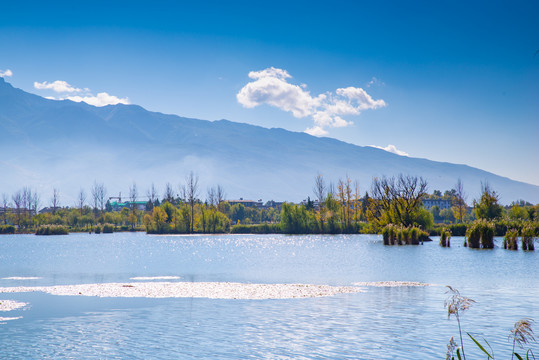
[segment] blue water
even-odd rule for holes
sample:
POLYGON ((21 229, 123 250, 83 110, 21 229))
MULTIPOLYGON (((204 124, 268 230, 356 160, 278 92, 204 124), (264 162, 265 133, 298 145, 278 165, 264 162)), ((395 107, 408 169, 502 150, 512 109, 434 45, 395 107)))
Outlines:
MULTIPOLYGON (((22 319, 0 323, 0 358, 21 359, 93 358, 98 359, 215 359, 274 358, 315 359, 444 359, 448 338, 459 334, 455 319, 448 320, 443 304, 446 297, 444 285, 451 285, 478 302, 461 317, 464 329, 488 340, 499 358, 508 358, 511 348, 507 336, 515 321, 523 317, 539 318, 539 252, 509 251, 498 248, 491 250, 473 250, 462 247, 463 238, 452 238, 452 248, 441 248, 436 241, 421 246, 383 247, 380 237, 367 235, 335 236, 230 235, 220 236, 150 236, 140 233, 96 234, 40 237, 28 235, 0 236, 0 278, 16 276, 38 276, 39 280, 0 280, 1 287, 113 282, 128 282, 134 276, 180 276, 180 281, 218 281, 264 283, 299 283, 345 285, 366 281, 405 280, 437 284, 431 287, 367 288, 365 292, 324 298, 277 300, 238 300, 65 297, 38 293, 3 293, 0 297, 30 303, 23 309, 0 314, 5 317, 22 316, 22 319)), ((479 354, 471 342, 465 339, 465 349, 469 357, 479 358, 479 354)), ((535 354, 539 354, 539 347, 534 343, 535 354)))

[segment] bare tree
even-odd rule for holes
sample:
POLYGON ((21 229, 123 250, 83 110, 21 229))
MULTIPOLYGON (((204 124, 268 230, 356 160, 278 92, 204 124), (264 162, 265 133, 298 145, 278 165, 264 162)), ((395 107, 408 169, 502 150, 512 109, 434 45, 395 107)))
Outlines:
POLYGON ((81 188, 78 194, 77 202, 77 206, 79 207, 81 216, 83 215, 83 211, 86 199, 86 194, 83 188, 81 188))
POLYGON ((105 208, 106 202, 107 191, 103 183, 101 183, 99 187, 99 203, 101 212, 103 212, 105 208))
POLYGON ((328 186, 327 187, 326 197, 331 194, 334 198, 335 192, 336 194, 335 187, 335 186, 333 182, 330 182, 328 186))
POLYGON ((217 185, 217 186, 209 188, 208 188, 207 192, 207 196, 206 200, 209 205, 214 207, 219 205, 225 198, 225 192, 222 186, 221 185, 217 185))
POLYGON ((383 218, 391 223, 400 224, 406 226, 413 225, 415 213, 421 205, 422 198, 426 195, 428 185, 425 179, 407 175, 400 174, 397 178, 374 178, 371 191, 373 199, 369 210, 374 219, 378 222, 383 218))
POLYGON ((105 207, 107 191, 103 183, 98 183, 95 180, 91 190, 91 191, 94 208, 94 212, 97 214, 98 209, 100 209, 102 213, 105 207))
POLYGON ((56 212, 56 209, 59 207, 60 203, 60 193, 58 189, 57 188, 53 188, 53 194, 51 200, 51 206, 53 210, 53 214, 57 213, 56 212))
POLYGON ((3 217, 3 222, 5 226, 7 224, 7 220, 8 208, 9 202, 8 204, 9 199, 7 194, 3 193, 2 196, 3 217))
POLYGON ((17 219, 17 226, 21 227, 20 226, 21 220, 21 208, 23 204, 23 195, 21 191, 19 190, 14 194, 12 195, 12 199, 15 206, 16 213, 17 219))
POLYGON ((315 184, 313 188, 314 196, 315 194, 315 199, 317 199, 320 205, 321 205, 325 198, 326 194, 326 186, 325 181, 322 175, 320 174, 319 173, 315 179, 315 184))
POLYGON ((215 188, 213 187, 211 187, 207 189, 207 193, 206 202, 207 202, 209 206, 213 207, 217 205, 216 194, 215 188))
POLYGON ((454 211, 457 219, 462 223, 467 210, 467 205, 466 200, 467 196, 464 190, 463 183, 459 177, 455 186, 455 190, 454 211))
POLYGON ((91 188, 91 194, 93 202, 94 213, 97 214, 99 202, 99 186, 96 180, 94 183, 91 188))
POLYGON ((226 193, 221 185, 217 185, 216 190, 216 201, 218 206, 223 200, 224 202, 226 195, 226 193))
POLYGON ((135 204, 137 200, 138 194, 137 186, 135 182, 132 183, 134 184, 130 187, 129 191, 129 195, 130 201, 132 205, 132 209, 135 211, 136 204, 135 204))
POLYGON ((167 201, 171 203, 173 203, 174 199, 174 192, 171 184, 167 182, 165 186, 165 189, 163 201, 167 201))
POLYGON ((34 191, 31 198, 31 209, 34 215, 37 215, 38 211, 38 209, 40 206, 40 199, 41 201, 39 194, 36 192, 38 191, 34 191))
POLYGON ((26 211, 27 212, 31 209, 32 199, 32 192, 30 188, 28 187, 23 187, 22 192, 22 197, 23 201, 22 208, 24 208, 26 211))
POLYGON ((158 198, 158 192, 153 182, 150 188, 147 192, 147 196, 149 200, 152 204, 156 204, 155 203, 158 198))
POLYGON ((199 189, 198 188, 198 180, 199 182, 198 176, 191 171, 186 178, 186 183, 182 190, 184 198, 188 203, 190 207, 191 212, 190 227, 190 232, 193 233, 194 221, 194 206, 197 199, 199 189))

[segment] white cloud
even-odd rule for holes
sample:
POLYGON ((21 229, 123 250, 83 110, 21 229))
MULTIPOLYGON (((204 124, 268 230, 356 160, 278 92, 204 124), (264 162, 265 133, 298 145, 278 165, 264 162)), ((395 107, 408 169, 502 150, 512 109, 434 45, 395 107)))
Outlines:
POLYGON ((10 69, 8 69, 4 71, 0 70, 0 77, 10 77, 14 74, 13 73, 10 69))
POLYGON ((98 94, 95 96, 92 95, 83 97, 79 96, 68 96, 66 99, 77 102, 85 102, 91 105, 95 106, 100 107, 108 105, 113 105, 121 103, 122 104, 130 104, 129 99, 127 98, 119 98, 115 96, 109 94, 104 92, 98 94))
POLYGON ((248 76, 253 79, 258 79, 266 77, 273 77, 281 79, 291 78, 291 75, 285 70, 272 67, 259 71, 253 71, 249 72, 248 76))
POLYGON ((85 102, 91 105, 100 107, 108 105, 123 104, 130 104, 128 97, 121 98, 111 95, 106 92, 101 92, 96 95, 92 94, 90 88, 77 88, 72 86, 65 81, 59 80, 50 83, 46 81, 41 83, 37 82, 34 82, 34 88, 42 90, 51 90, 64 95, 57 97, 47 96, 46 99, 57 100, 70 100, 76 102, 85 102), (80 95, 68 95, 74 93, 80 93, 80 95))
POLYGON ((401 150, 397 149, 395 145, 393 145, 389 144, 388 146, 384 147, 373 145, 368 145, 368 146, 384 150, 401 156, 409 156, 409 154, 401 150))
POLYGON ((37 82, 34 82, 34 87, 35 89, 44 90, 52 90, 58 93, 78 93, 82 91, 82 89, 76 88, 72 86, 65 81, 58 80, 51 83, 49 83, 45 81, 41 83, 37 82))
POLYGON ((237 101, 246 108, 252 108, 264 104, 270 105, 291 113, 297 118, 311 117, 315 125, 305 130, 309 134, 319 136, 327 134, 326 128, 350 126, 353 122, 345 120, 340 116, 353 115, 359 115, 363 110, 380 108, 387 105, 383 100, 375 100, 362 88, 349 87, 336 89, 335 94, 329 92, 315 96, 306 90, 307 85, 303 84, 297 85, 287 82, 292 76, 285 70, 272 67, 263 70, 249 72, 248 77, 254 80, 246 84, 237 94, 237 101))
POLYGON ((372 77, 371 81, 368 82, 366 87, 369 88, 372 86, 376 85, 379 86, 385 86, 385 83, 381 80, 375 77, 372 77))
POLYGON ((323 136, 328 134, 328 132, 319 126, 314 126, 306 129, 305 132, 306 133, 313 136, 323 136))

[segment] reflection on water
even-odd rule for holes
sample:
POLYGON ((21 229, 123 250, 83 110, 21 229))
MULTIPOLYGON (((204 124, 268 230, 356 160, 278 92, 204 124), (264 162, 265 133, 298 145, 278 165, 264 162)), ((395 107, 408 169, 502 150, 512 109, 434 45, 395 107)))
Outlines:
MULTIPOLYGON (((0 279, 0 286, 23 286, 126 281, 133 277, 179 276, 181 281, 221 281, 263 283, 301 283, 349 285, 355 282, 392 280, 425 282, 440 285, 429 287, 367 287, 364 293, 346 294, 325 298, 273 300, 147 299, 122 299, 54 296, 40 293, 4 294, 0 297, 29 303, 29 307, 0 315, 24 317, 0 325, 0 345, 3 357, 16 359, 25 358, 213 358, 231 359, 246 358, 277 358, 392 359, 443 358, 448 337, 458 334, 456 322, 448 319, 443 304, 446 295, 443 285, 450 284, 478 302, 461 319, 466 330, 486 337, 501 359, 510 352, 507 335, 514 322, 527 315, 539 321, 538 252, 512 252, 497 248, 491 251, 478 251, 461 247, 462 239, 453 238, 450 250, 441 248, 434 242, 422 246, 384 247, 378 236, 147 236, 143 234, 123 234, 101 235, 76 234, 65 237, 0 236, 0 277, 39 277, 31 280, 17 281, 0 279)), ((472 344, 466 343, 468 356, 474 356, 472 344)))

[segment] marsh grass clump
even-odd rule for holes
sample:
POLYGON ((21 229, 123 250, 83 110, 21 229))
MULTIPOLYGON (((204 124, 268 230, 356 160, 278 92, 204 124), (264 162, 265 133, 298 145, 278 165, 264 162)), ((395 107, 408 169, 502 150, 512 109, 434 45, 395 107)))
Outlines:
POLYGON ((37 229, 35 234, 38 235, 68 235, 68 230, 66 227, 59 225, 42 225, 37 229))
POLYGON ((484 249, 493 249, 494 247, 494 241, 495 227, 493 223, 492 222, 488 222, 485 220, 486 221, 482 221, 481 232, 481 247, 484 249))
POLYGON ((480 248, 480 243, 481 233, 479 224, 476 222, 474 222, 467 228, 465 242, 465 246, 467 246, 471 248, 480 248))
POLYGON ((400 245, 404 245, 408 243, 408 228, 402 227, 401 225, 397 231, 397 244, 400 245))
POLYGON ((451 231, 443 227, 440 233, 440 245, 443 247, 450 247, 450 245, 451 231))
POLYGON ((408 236, 408 243, 412 245, 419 245, 420 235, 420 229, 417 228, 417 227, 413 227, 409 229, 408 236))
POLYGON ((386 245, 393 245, 397 243, 397 227, 393 224, 387 224, 382 230, 383 240, 383 244, 386 245))
POLYGON ((514 250, 518 250, 518 230, 514 229, 508 229, 506 233, 503 241, 503 245, 504 249, 514 250))
POLYGON ((483 219, 474 221, 467 229, 466 233, 465 246, 478 249, 481 248, 486 249, 490 249, 494 248, 494 224, 483 219))
POLYGON ((397 226, 393 224, 387 224, 382 230, 383 241, 384 245, 419 245, 421 242, 429 240, 428 233, 415 226, 409 227, 397 226))
POLYGON ((16 230, 15 226, 13 225, 0 225, 0 234, 15 234, 16 230))
POLYGON ((104 224, 103 227, 103 233, 113 233, 114 231, 114 225, 110 224, 104 224))
POLYGON ((522 244, 522 249, 531 251, 535 250, 534 242, 535 234, 535 227, 531 225, 527 225, 522 228, 521 238, 522 244))

